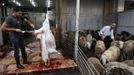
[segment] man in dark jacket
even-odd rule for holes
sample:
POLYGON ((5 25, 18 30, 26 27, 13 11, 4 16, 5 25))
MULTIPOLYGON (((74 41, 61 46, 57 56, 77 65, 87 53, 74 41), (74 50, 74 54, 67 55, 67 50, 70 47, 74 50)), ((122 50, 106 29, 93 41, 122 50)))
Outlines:
POLYGON ((25 67, 22 65, 21 64, 19 58, 19 52, 21 49, 21 53, 23 60, 23 64, 31 64, 30 63, 27 59, 27 54, 25 50, 23 38, 23 34, 21 28, 23 24, 24 21, 28 23, 31 27, 35 27, 34 26, 31 22, 26 19, 25 20, 22 16, 22 11, 18 8, 14 8, 12 14, 13 15, 8 16, 5 20, 1 27, 2 30, 7 31, 8 31, 10 40, 14 48, 14 55, 16 62, 17 68, 22 69, 25 67))

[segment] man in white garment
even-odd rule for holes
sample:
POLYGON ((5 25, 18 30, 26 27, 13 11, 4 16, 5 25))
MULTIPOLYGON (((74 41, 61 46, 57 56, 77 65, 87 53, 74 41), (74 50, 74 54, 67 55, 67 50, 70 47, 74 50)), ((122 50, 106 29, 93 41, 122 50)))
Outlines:
POLYGON ((112 22, 110 26, 105 26, 100 30, 99 35, 99 37, 100 35, 103 41, 105 39, 103 38, 107 38, 105 37, 110 36, 113 41, 114 39, 114 28, 116 27, 116 23, 113 22, 113 24, 112 22))
POLYGON ((105 26, 100 30, 99 35, 104 42, 105 44, 107 50, 111 45, 111 43, 114 39, 114 28, 116 27, 116 23, 114 22, 112 22, 111 25, 107 26, 105 26))

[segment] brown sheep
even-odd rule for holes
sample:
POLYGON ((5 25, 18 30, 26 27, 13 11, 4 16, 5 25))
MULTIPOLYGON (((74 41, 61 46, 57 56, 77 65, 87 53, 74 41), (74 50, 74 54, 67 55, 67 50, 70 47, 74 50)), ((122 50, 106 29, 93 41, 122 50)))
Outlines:
POLYGON ((128 59, 131 60, 129 59, 134 59, 134 40, 129 40, 125 42, 123 48, 121 52, 121 60, 123 61, 128 59))
MULTIPOLYGON (((93 65, 95 68, 100 74, 101 75, 103 75, 104 69, 104 67, 99 60, 100 59, 94 58, 96 57, 92 57, 88 59, 88 62, 93 64, 93 65)), ((93 69, 92 66, 91 68, 93 69)))

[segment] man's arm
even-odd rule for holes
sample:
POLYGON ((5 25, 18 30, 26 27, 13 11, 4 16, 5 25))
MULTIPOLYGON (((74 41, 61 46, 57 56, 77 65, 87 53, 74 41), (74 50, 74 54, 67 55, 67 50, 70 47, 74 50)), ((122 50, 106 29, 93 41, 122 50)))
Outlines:
POLYGON ((104 32, 106 28, 105 26, 100 30, 100 34, 104 34, 104 32))
POLYGON ((32 28, 36 28, 34 26, 34 24, 31 24, 33 23, 28 20, 24 18, 24 21, 28 23, 32 28))
POLYGON ((11 31, 22 32, 20 29, 12 28, 10 28, 8 24, 5 22, 4 22, 1 27, 1 30, 6 31, 11 31))
POLYGON ((112 29, 111 33, 111 37, 113 41, 114 39, 114 33, 112 29))
POLYGON ((101 39, 104 39, 105 34, 104 34, 106 27, 105 25, 100 31, 99 34, 101 37, 101 39))

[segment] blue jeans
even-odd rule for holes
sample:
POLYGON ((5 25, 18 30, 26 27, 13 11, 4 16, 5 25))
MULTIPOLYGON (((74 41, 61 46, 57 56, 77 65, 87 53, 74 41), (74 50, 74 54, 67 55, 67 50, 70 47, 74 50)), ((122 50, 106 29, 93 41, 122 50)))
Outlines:
POLYGON ((25 50, 24 41, 22 37, 15 37, 10 39, 14 49, 14 55, 16 62, 16 64, 20 64, 20 62, 19 57, 20 59, 19 55, 19 51, 21 50, 21 54, 24 62, 27 62, 27 54, 25 50))

